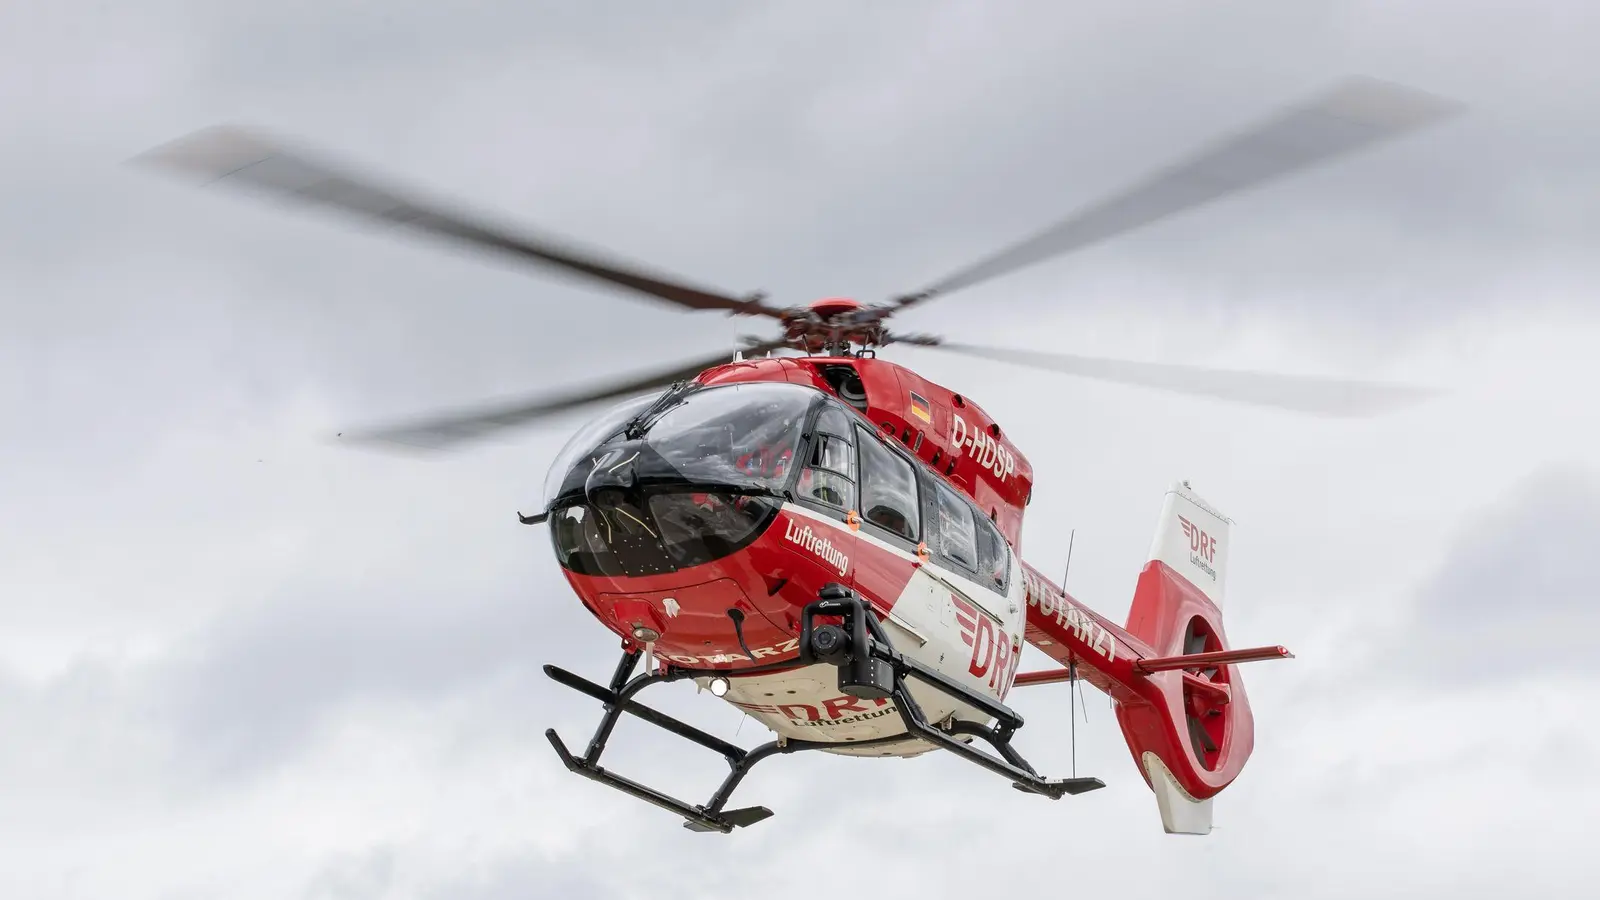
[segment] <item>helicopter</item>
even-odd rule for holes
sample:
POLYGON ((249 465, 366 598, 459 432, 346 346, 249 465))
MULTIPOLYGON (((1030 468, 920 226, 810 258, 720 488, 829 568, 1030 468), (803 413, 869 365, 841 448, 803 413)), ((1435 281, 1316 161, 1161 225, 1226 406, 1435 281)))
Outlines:
POLYGON ((1405 386, 1207 369, 985 347, 889 330, 888 321, 933 300, 1440 121, 1459 107, 1432 94, 1370 78, 1352 78, 1283 110, 1077 215, 914 293, 873 304, 835 296, 800 305, 772 305, 764 293, 736 294, 699 287, 564 241, 499 225, 369 180, 257 131, 226 126, 201 131, 138 157, 138 161, 412 231, 686 308, 768 321, 777 333, 671 367, 589 387, 342 435, 347 439, 447 448, 604 401, 612 404, 573 433, 548 469, 543 508, 518 520, 545 528, 565 580, 586 608, 622 645, 618 664, 604 684, 546 665, 551 679, 600 702, 604 714, 586 747, 575 751, 551 728, 546 736, 566 769, 676 814, 690 830, 727 834, 772 816, 766 806, 728 807, 751 767, 773 756, 810 751, 857 757, 909 757, 942 750, 994 773, 1024 792, 1056 799, 1105 787, 1098 777, 1043 777, 1012 744, 1025 721, 1007 702, 1015 687, 1084 680, 1110 696, 1126 743, 1169 834, 1207 834, 1215 796, 1235 780, 1252 751, 1255 725, 1238 666, 1293 655, 1283 646, 1233 648, 1221 620, 1233 522, 1182 480, 1167 488, 1125 626, 1094 612, 1021 558, 1023 520, 1036 475, 1024 452, 976 400, 878 355, 898 343, 1099 379, 1316 414, 1370 415, 1420 400, 1431 392, 1405 386), (600 760, 622 715, 632 716, 723 757, 730 770, 706 803, 691 803, 604 768, 600 760), (646 687, 687 680, 767 726, 774 738, 752 749, 739 746, 640 702, 646 687), (1059 665, 1042 671, 1018 672, 1026 643, 1059 665))

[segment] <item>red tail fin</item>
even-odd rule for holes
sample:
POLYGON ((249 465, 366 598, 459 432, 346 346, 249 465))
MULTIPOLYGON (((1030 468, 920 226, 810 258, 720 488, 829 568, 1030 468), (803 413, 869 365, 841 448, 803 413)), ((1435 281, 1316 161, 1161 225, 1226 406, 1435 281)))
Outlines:
MULTIPOLYGON (((1253 748, 1253 717, 1235 665, 1222 664, 1206 668, 1181 667, 1175 662, 1163 671, 1141 671, 1155 691, 1141 691, 1148 702, 1118 704, 1117 716, 1130 750, 1157 798, 1165 829, 1170 833, 1206 834, 1211 829, 1211 798, 1235 779, 1253 748)), ((1221 615, 1230 522, 1180 483, 1167 493, 1149 559, 1138 580, 1126 630, 1149 647, 1157 659, 1226 650, 1228 646, 1221 615)))

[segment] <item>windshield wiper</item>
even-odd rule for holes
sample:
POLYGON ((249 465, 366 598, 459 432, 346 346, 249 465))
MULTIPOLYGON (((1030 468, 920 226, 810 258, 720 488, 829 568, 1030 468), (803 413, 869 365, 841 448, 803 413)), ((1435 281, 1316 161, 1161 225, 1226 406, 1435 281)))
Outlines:
POLYGON ((628 421, 623 431, 624 436, 629 440, 636 440, 642 437, 651 424, 697 385, 692 381, 682 381, 673 384, 653 403, 628 421))

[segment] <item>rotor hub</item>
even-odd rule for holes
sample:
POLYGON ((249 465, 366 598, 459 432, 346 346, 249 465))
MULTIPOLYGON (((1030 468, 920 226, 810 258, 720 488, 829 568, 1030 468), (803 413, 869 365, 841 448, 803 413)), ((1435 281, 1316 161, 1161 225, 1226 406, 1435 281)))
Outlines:
POLYGON ((804 352, 849 355, 858 347, 865 349, 886 344, 883 310, 846 297, 827 297, 785 312, 783 318, 786 339, 790 345, 804 352))
POLYGON ((863 309, 863 304, 851 298, 839 297, 831 297, 817 300, 808 305, 809 309, 825 321, 863 309))

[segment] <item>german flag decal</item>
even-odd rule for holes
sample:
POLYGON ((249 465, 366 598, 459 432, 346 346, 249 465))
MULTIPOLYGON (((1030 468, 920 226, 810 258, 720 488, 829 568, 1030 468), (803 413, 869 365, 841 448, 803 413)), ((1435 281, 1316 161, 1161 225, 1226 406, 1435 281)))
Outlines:
POLYGON ((910 392, 910 410, 911 414, 926 423, 931 424, 931 408, 927 399, 914 392, 910 392))

